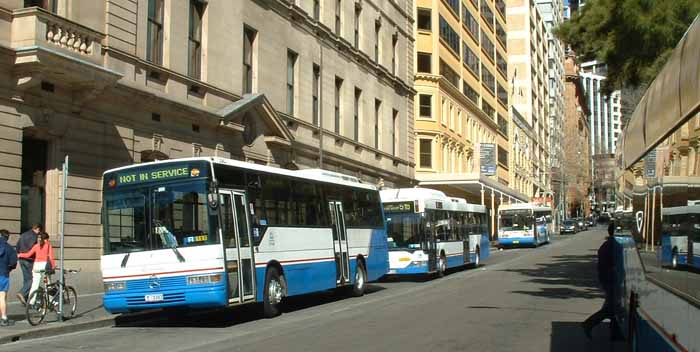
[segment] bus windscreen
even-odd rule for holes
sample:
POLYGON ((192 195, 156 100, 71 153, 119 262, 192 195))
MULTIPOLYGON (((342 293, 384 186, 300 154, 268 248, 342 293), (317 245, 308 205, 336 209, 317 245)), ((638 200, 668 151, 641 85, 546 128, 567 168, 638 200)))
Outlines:
POLYGON ((500 229, 505 231, 512 230, 528 230, 532 228, 532 224, 533 218, 531 210, 505 210, 500 212, 500 229))

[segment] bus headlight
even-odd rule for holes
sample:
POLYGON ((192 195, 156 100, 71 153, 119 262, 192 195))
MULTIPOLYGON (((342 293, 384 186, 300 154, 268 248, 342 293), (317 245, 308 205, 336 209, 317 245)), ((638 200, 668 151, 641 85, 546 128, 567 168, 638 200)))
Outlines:
POLYGON ((187 284, 190 285, 209 284, 214 283, 218 283, 222 281, 222 275, 220 273, 216 274, 198 275, 192 276, 188 276, 187 279, 187 284))
POLYGON ((125 290, 126 288, 126 283, 123 281, 114 281, 110 282, 104 282, 104 290, 105 292, 112 291, 118 291, 125 290))

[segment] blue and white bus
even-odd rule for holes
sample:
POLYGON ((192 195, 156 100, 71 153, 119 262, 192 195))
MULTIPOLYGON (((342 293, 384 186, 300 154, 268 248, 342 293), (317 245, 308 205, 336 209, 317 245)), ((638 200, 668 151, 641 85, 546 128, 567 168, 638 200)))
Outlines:
POLYGON ((700 230, 700 219, 697 207, 700 202, 700 165, 696 148, 700 123, 700 91, 698 87, 700 67, 700 17, 696 17, 693 23, 673 51, 669 54, 666 63, 640 100, 618 140, 616 160, 619 168, 615 174, 617 182, 615 200, 621 211, 615 213, 616 238, 621 247, 616 253, 619 275, 616 301, 622 306, 620 317, 631 351, 700 351, 700 335, 697 328, 700 321, 700 271, 696 266, 698 248, 696 244, 700 230), (678 270, 668 270, 674 264, 678 270))
POLYGON ((512 246, 538 246, 545 243, 549 243, 553 232, 552 217, 552 210, 550 207, 529 203, 518 203, 520 204, 501 205, 498 210, 498 239, 499 247, 512 246))
POLYGON ((688 201, 688 206, 666 207, 662 209, 661 249, 660 254, 662 263, 674 269, 678 269, 682 267, 689 267, 700 269, 700 201, 688 201))
POLYGON ((481 261, 489 256, 489 241, 487 223, 487 211, 484 206, 471 204, 460 198, 447 197, 443 192, 424 188, 387 189, 381 192, 389 239, 389 275, 436 273, 441 276, 450 268, 466 265, 478 266, 481 261))
POLYGON ((103 199, 104 249, 101 264, 105 290, 103 307, 113 313, 146 309, 184 306, 193 308, 220 307, 262 301, 266 317, 280 314, 279 305, 285 297, 341 287, 355 295, 363 295, 367 281, 377 280, 388 272, 387 240, 379 194, 374 186, 363 184, 356 178, 321 170, 292 171, 221 158, 189 158, 128 166, 104 172, 103 199))

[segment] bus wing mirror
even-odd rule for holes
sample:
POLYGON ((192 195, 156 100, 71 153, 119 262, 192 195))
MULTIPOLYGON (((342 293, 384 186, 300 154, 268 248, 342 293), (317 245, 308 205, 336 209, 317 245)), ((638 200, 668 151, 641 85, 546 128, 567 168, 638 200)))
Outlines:
POLYGON ((209 193, 208 196, 208 202, 209 206, 213 209, 216 209, 218 206, 218 194, 214 193, 209 193))

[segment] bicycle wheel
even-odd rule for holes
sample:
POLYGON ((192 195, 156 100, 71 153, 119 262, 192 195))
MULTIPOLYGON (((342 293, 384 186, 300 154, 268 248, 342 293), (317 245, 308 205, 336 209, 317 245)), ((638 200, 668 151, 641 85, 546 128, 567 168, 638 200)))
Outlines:
POLYGON ((77 294, 75 289, 71 286, 64 286, 63 307, 63 317, 68 319, 74 317, 77 307, 77 294))
POLYGON ((48 304, 48 298, 44 289, 40 288, 35 291, 29 295, 29 299, 27 300, 26 311, 26 316, 29 323, 33 326, 40 324, 44 319, 47 313, 48 309, 47 302, 48 304), (34 301, 34 304, 30 304, 31 301, 34 301))

